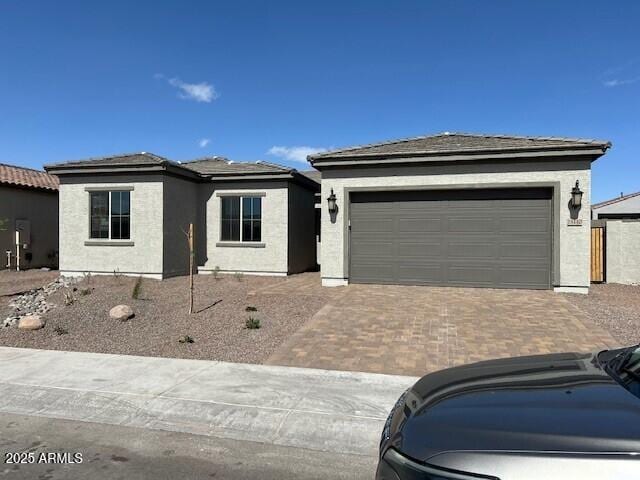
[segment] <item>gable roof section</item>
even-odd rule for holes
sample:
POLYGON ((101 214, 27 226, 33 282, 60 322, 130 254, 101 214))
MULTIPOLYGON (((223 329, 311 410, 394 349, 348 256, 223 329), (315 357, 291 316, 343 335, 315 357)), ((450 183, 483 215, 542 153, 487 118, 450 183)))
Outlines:
POLYGON ((536 137, 505 135, 489 135, 445 132, 439 134, 422 136, 339 149, 311 155, 308 158, 312 165, 353 161, 364 161, 372 159, 389 159, 399 157, 431 157, 438 160, 446 160, 445 156, 452 160, 464 160, 483 157, 488 155, 492 156, 557 152, 585 152, 585 154, 602 155, 611 146, 610 142, 597 140, 557 137, 536 137))
POLYGON ((624 195, 611 199, 591 205, 591 209, 597 209, 606 206, 621 202, 634 197, 640 196, 640 192, 636 192, 630 194, 624 195))
POLYGON ((4 164, 0 164, 0 184, 31 188, 50 190, 57 191, 59 183, 58 178, 43 171, 10 165, 4 164))

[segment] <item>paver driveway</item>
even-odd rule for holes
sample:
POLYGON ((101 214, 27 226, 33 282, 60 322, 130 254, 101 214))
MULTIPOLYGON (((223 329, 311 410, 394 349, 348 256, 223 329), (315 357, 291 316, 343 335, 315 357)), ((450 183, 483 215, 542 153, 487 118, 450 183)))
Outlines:
MULTIPOLYGON (((308 322, 296 332, 266 361, 271 364, 409 375, 420 375, 443 368, 492 358, 566 351, 590 351, 617 346, 616 342, 606 331, 592 323, 582 311, 563 296, 550 291, 503 290, 406 286, 351 285, 333 289, 333 298, 308 322)), ((300 301, 313 290, 293 281, 290 294, 300 295, 300 301)), ((277 288, 288 289, 286 282, 277 288)), ((307 281, 313 281, 314 277, 307 277, 307 281)))

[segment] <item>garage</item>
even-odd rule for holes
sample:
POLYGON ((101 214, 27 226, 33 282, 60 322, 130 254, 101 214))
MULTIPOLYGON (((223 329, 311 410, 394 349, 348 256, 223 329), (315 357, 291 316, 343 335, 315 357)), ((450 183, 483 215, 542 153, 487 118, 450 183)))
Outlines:
POLYGON ((429 190, 373 192, 351 192, 349 219, 349 262, 350 282, 357 283, 428 285, 504 288, 548 289, 552 286, 552 190, 548 188, 429 190))

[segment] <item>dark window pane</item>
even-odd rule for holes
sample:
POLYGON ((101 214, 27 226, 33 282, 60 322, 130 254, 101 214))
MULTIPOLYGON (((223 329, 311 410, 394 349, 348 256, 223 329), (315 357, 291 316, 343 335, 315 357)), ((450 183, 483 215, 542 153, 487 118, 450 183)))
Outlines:
POLYGON ((261 222, 259 221, 254 221, 253 224, 253 241, 257 241, 257 242, 261 241, 261 222))
POLYGON ((120 198, 121 200, 120 193, 122 192, 117 192, 115 191, 111 193, 111 215, 120 215, 121 213, 121 203, 120 198))
POLYGON ((252 241, 252 222, 249 220, 243 220, 243 230, 242 237, 243 241, 252 241))
POLYGON ((242 213, 243 219, 251 219, 252 217, 252 204, 251 200, 253 200, 249 197, 243 197, 242 200, 243 203, 242 208, 242 213))
POLYGON ((120 216, 116 216, 111 218, 111 238, 114 239, 119 239, 121 238, 120 223, 120 216))
POLYGON ((253 218, 259 220, 261 219, 261 200, 263 200, 259 197, 255 197, 254 199, 253 197, 253 218))
POLYGON ((101 239, 108 238, 109 232, 108 218, 109 206, 109 192, 90 192, 90 238, 94 238, 101 239))
POLYGON ((129 190, 124 192, 120 192, 121 194, 121 213, 124 215, 130 215, 130 194, 129 190))
POLYGON ((235 197, 221 197, 222 207, 221 238, 222 241, 240 241, 240 197, 233 196, 235 197))
POLYGON ((123 216, 121 219, 121 239, 130 239, 130 217, 128 216, 123 216))

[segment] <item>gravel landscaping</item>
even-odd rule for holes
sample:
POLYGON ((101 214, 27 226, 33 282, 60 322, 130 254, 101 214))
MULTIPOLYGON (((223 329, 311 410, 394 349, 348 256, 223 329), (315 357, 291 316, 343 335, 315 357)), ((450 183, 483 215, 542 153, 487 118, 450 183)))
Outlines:
POLYGON ((593 322, 607 330, 622 345, 631 345, 640 343, 640 286, 613 284, 592 284, 588 295, 564 294, 570 301, 584 312, 593 322))
MULTIPOLYGON (((84 279, 67 288, 62 288, 47 297, 47 302, 55 306, 41 316, 46 326, 40 330, 24 331, 14 327, 0 327, 0 345, 33 348, 217 360, 234 362, 261 363, 285 340, 320 309, 329 298, 320 287, 317 292, 286 294, 286 288, 274 293, 267 287, 289 281, 289 278, 220 276, 218 280, 211 275, 195 276, 195 314, 188 315, 188 277, 179 277, 161 281, 143 279, 138 299, 133 299, 132 294, 137 279, 123 276, 96 276, 84 279), (109 318, 109 310, 120 304, 130 305, 136 316, 125 321, 109 318), (261 328, 247 329, 246 324, 249 317, 258 318, 261 328), (73 303, 67 306, 70 295, 73 303)), ((37 272, 41 278, 27 280, 26 272, 4 272, 0 278, 0 287, 14 278, 15 283, 23 282, 23 288, 6 289, 6 293, 15 293, 46 285, 55 277, 55 272, 37 272)), ((12 313, 8 303, 17 297, 1 296, 0 301, 0 321, 12 313)))

